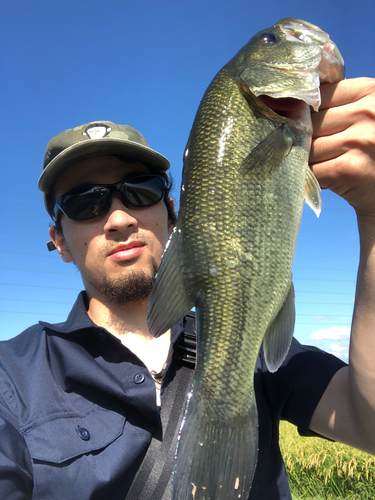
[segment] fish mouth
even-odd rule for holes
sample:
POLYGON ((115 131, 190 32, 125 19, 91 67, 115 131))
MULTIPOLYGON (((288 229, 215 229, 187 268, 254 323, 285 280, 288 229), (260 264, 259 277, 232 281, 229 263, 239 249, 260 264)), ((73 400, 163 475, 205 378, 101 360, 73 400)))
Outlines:
POLYGON ((289 52, 288 57, 282 51, 279 58, 273 54, 262 60, 256 59, 248 61, 245 67, 240 74, 240 80, 247 85, 250 92, 257 97, 262 99, 267 106, 281 116, 287 117, 297 107, 292 100, 303 101, 315 111, 319 109, 321 102, 320 85, 327 82, 334 83, 344 78, 345 68, 343 59, 335 43, 330 39, 329 35, 318 27, 302 20, 291 18, 284 18, 271 28, 265 30, 268 34, 273 33, 278 40, 283 40, 289 52), (272 102, 272 98, 280 102, 272 102))
MULTIPOLYGON (((293 125, 300 129, 308 130, 312 127, 311 122, 311 105, 305 97, 300 95, 296 96, 271 95, 264 93, 259 93, 251 92, 249 88, 241 82, 239 82, 240 90, 251 106, 255 106, 259 111, 267 116, 271 119, 280 119, 283 121, 293 122, 293 125)), ((317 90, 320 96, 319 88, 317 90)))
POLYGON ((336 82, 344 78, 345 74, 345 67, 343 58, 337 46, 330 38, 328 34, 315 25, 303 20, 292 18, 284 18, 276 24, 284 33, 288 42, 298 41, 308 43, 313 43, 319 46, 321 50, 321 58, 317 69, 319 74, 320 82, 323 83, 327 82, 331 83, 336 82))
POLYGON ((276 114, 285 118, 292 119, 295 115, 299 108, 304 105, 304 101, 294 98, 288 97, 280 98, 276 98, 266 95, 259 95, 258 98, 262 102, 270 109, 276 114))
POLYGON ((272 97, 268 95, 262 94, 257 97, 253 95, 253 97, 266 115, 273 120, 277 116, 279 120, 292 123, 294 127, 309 133, 312 133, 311 109, 310 106, 305 99, 292 97, 272 97))

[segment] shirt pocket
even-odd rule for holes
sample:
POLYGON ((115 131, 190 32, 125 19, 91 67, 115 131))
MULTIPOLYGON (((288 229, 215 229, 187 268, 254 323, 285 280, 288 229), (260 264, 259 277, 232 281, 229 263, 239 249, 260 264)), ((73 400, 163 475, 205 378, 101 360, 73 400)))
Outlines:
POLYGON ((90 411, 83 415, 67 413, 50 416, 28 427, 23 433, 26 442, 32 459, 40 461, 58 464, 77 458, 82 455, 91 453, 106 447, 118 438, 123 432, 126 418, 123 414, 100 407, 94 406, 90 411))

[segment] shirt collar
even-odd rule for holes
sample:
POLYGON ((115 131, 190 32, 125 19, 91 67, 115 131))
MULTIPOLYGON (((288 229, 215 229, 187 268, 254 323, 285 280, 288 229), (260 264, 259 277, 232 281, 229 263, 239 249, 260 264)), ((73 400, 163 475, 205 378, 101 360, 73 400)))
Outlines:
MULTIPOLYGON (((72 308, 66 321, 61 323, 52 324, 47 322, 39 321, 39 324, 55 332, 65 334, 73 333, 79 330, 95 328, 93 329, 103 330, 103 328, 98 326, 92 321, 87 312, 88 304, 87 296, 85 291, 81 291, 78 296, 72 308)), ((184 329, 184 321, 182 319, 174 325, 171 330, 171 338, 172 344, 174 344, 184 329)))
POLYGON ((85 291, 81 291, 76 300, 72 308, 66 321, 65 322, 52 324, 47 322, 39 321, 40 324, 50 329, 55 332, 68 334, 79 330, 90 328, 99 328, 91 319, 88 315, 87 312, 88 305, 87 300, 87 296, 85 291))

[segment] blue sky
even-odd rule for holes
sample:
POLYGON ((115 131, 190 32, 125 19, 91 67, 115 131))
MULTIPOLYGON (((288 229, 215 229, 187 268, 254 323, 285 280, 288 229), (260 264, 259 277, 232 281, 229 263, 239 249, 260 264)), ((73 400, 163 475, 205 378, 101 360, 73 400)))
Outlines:
MULTIPOLYGON (((51 137, 62 130, 94 120, 107 120, 129 124, 141 131, 152 146, 170 159, 175 183, 174 197, 178 200, 182 166, 182 156, 195 113, 204 91, 215 74, 257 31, 272 25, 283 17, 298 17, 316 24, 328 32, 337 44, 345 59, 348 77, 375 76, 374 33, 375 5, 373 0, 350 2, 340 0, 305 2, 295 0, 258 2, 240 0, 222 1, 191 0, 187 2, 139 0, 114 0, 106 2, 95 0, 34 1, 14 0, 0 6, 0 162, 0 340, 12 337, 39 320, 59 322, 64 320, 82 284, 76 267, 61 262, 56 252, 48 253, 46 246, 50 221, 36 185, 41 171, 45 146, 51 137)), ((297 313, 296 336, 301 341, 319 345, 345 356, 354 298, 356 270, 358 263, 358 240, 355 215, 351 207, 330 192, 323 192, 323 212, 318 220, 307 206, 304 213, 295 256, 294 277, 297 313)))

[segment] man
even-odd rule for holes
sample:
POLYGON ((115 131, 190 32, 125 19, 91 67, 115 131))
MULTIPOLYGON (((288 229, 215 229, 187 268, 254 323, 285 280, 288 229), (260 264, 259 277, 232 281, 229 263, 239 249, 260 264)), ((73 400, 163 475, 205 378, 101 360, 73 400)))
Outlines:
MULTIPOLYGON (((148 300, 163 250, 174 223, 173 202, 169 197, 168 160, 148 146, 143 137, 131 127, 105 122, 97 122, 63 132, 50 140, 39 185, 54 224, 50 229, 50 237, 65 263, 74 261, 80 272, 85 286, 66 322, 55 325, 41 323, 0 345, 0 491, 5 499, 112 499, 124 499, 143 461, 147 461, 149 444, 159 440, 162 434, 158 405, 164 402, 178 373, 177 346, 184 329, 184 320, 157 340, 150 336, 146 321, 148 300), (158 394, 161 385, 162 399, 158 394)), ((294 342, 286 360, 278 372, 270 375, 265 368, 261 353, 256 366, 255 385, 259 416, 259 458, 250 498, 263 500, 290 499, 290 492, 278 445, 277 435, 279 418, 287 418, 308 434, 318 433, 375 454, 374 422, 375 418, 374 313, 375 272, 375 80, 357 78, 322 88, 322 110, 313 115, 314 131, 311 166, 323 188, 329 188, 345 198, 357 211, 361 245, 361 255, 352 335, 349 367, 339 360, 318 350, 305 348, 294 342)), ((173 460, 174 449, 171 445, 169 461, 173 460)))

